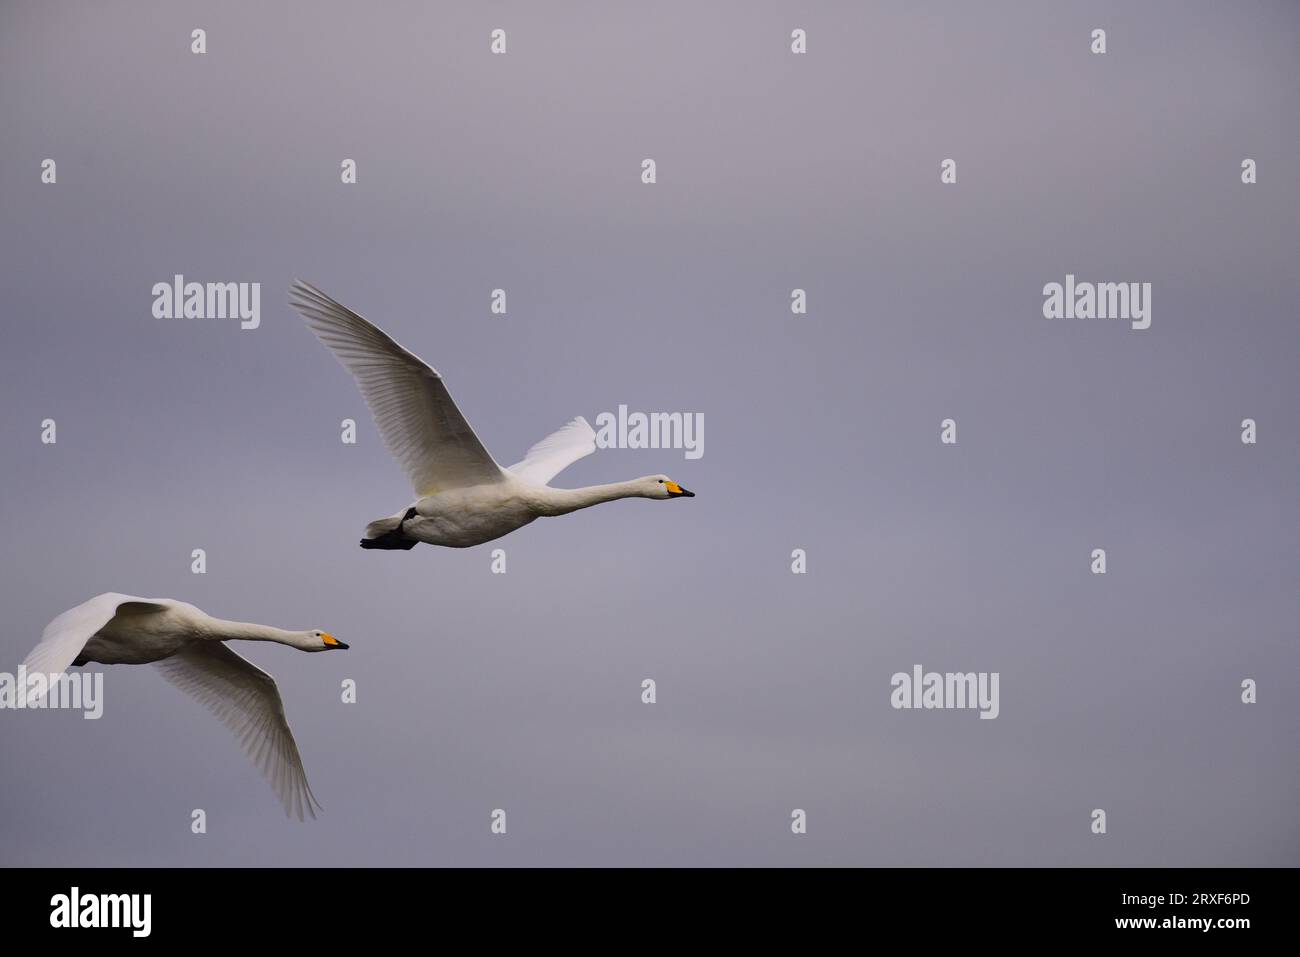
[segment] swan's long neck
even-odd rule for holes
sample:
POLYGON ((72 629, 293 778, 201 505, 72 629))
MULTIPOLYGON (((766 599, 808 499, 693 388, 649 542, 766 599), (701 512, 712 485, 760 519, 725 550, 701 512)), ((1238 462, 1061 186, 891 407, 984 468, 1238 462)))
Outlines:
POLYGON ((209 617, 204 627, 209 638, 222 641, 237 640, 270 641, 295 646, 302 640, 302 633, 289 631, 265 625, 226 620, 209 617))
POLYGON ((628 497, 643 496, 643 487, 639 480, 625 482, 592 486, 575 489, 561 489, 547 488, 541 502, 541 514, 551 516, 564 514, 595 505, 628 497))

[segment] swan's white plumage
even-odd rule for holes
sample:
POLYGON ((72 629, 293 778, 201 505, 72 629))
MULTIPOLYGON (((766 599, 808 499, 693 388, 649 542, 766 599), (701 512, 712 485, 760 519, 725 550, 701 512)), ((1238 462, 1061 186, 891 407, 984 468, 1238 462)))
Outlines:
POLYGON ((597 504, 632 497, 663 499, 694 496, 663 475, 649 475, 632 481, 574 489, 554 489, 547 483, 566 466, 595 451, 595 431, 580 416, 534 445, 520 463, 503 470, 481 444, 453 402, 439 374, 369 322, 309 284, 299 281, 291 288, 290 304, 301 313, 311 330, 355 377, 389 450, 409 476, 419 498, 395 514, 368 523, 361 547, 409 550, 419 541, 450 547, 469 547, 499 538, 543 516, 562 515, 597 504))
POLYGON ((389 451, 405 471, 417 495, 423 497, 441 491, 503 481, 502 470, 481 443, 451 397, 439 373, 365 319, 303 281, 297 281, 291 292, 291 305, 302 315, 311 329, 355 379, 389 451))
POLYGON ((28 673, 63 674, 82 651, 87 641, 114 618, 120 605, 129 602, 152 606, 161 610, 165 606, 157 601, 118 593, 104 593, 60 614, 45 627, 41 639, 22 663, 28 673))
POLYGON ((531 447, 522 461, 509 467, 509 471, 523 480, 539 485, 545 485, 560 472, 576 461, 596 451, 595 432, 584 417, 579 416, 531 447))
MULTIPOLYGON (((147 599, 119 593, 104 593, 58 615, 43 631, 42 638, 23 661, 27 674, 62 675, 84 651, 92 661, 155 664, 166 679, 202 703, 237 735, 244 750, 259 766, 289 814, 301 820, 306 813, 314 817, 319 804, 310 790, 301 757, 286 719, 282 700, 273 677, 227 647, 222 636, 279 641, 306 650, 322 650, 309 635, 213 618, 192 605, 170 599, 147 599)), ((48 687, 40 694, 27 694, 27 707, 48 693, 48 687)))
POLYGON ((266 777, 289 813, 301 820, 306 813, 315 819, 315 809, 320 807, 310 789, 301 757, 285 716, 282 700, 273 677, 220 642, 202 642, 155 664, 167 680, 202 704, 235 734, 244 750, 266 777))

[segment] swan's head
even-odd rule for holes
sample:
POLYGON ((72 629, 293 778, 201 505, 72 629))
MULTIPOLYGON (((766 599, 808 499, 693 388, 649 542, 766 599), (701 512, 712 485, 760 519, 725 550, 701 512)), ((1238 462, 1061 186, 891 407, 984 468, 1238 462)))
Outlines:
POLYGON ((350 646, 328 633, 318 630, 313 630, 306 633, 308 637, 308 642, 305 650, 312 651, 347 650, 350 646))
POLYGON ((646 497, 658 499, 665 499, 685 497, 694 497, 695 493, 686 490, 665 475, 653 475, 641 480, 645 485, 646 489, 645 493, 646 497))

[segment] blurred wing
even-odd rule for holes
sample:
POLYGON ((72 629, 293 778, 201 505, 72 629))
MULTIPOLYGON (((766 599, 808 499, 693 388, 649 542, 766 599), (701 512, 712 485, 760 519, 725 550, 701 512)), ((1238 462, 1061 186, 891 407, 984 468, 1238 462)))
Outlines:
MULTIPOLYGON (((62 674, 80 654, 88 640, 109 623, 125 605, 126 612, 149 613, 165 610, 166 606, 149 600, 118 593, 104 593, 60 614, 45 627, 41 639, 22 663, 28 674, 39 672, 48 675, 62 674)), ((33 701, 43 698, 44 694, 33 694, 26 700, 33 701)))
POLYGON ((196 699, 236 734, 245 752, 261 770, 282 802, 288 814, 302 821, 304 812, 315 818, 315 809, 320 807, 309 787, 301 758, 285 716, 282 702, 274 678, 218 641, 202 641, 171 657, 155 663, 168 681, 196 699))
POLYGON ((500 468, 482 444, 450 396, 440 374, 372 324, 307 283, 297 281, 291 290, 290 302, 311 329, 355 379, 389 451, 407 475, 417 495, 422 497, 444 489, 499 482, 504 479, 500 468))
POLYGON ((509 467, 509 471, 522 479, 540 485, 545 485, 557 474, 581 458, 591 454, 596 450, 595 440, 596 434, 584 417, 579 416, 531 447, 522 461, 509 467))

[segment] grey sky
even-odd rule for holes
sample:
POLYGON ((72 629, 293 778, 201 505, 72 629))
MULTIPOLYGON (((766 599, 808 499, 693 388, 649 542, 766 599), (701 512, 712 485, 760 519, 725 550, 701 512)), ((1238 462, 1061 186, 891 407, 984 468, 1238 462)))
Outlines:
POLYGON ((0 712, 0 864, 460 864, 1275 865, 1300 863, 1295 744, 1299 732, 1296 323, 1298 7, 1288 3, 1004 4, 567 4, 488 4, 403 4, 383 17, 355 4, 7 4, 0 6, 1 438, 3 449, 0 670, 13 671, 53 615, 106 589, 189 600, 214 615, 337 633, 352 650, 316 656, 264 645, 238 649, 277 676, 323 817, 292 823, 224 728, 147 668, 107 668, 105 716, 0 712), (284 303, 293 277, 314 281, 437 367, 488 448, 504 463, 571 417, 628 408, 704 414, 705 457, 688 462, 681 451, 600 450, 556 479, 569 487, 664 471, 699 495, 686 502, 620 502, 526 528, 478 549, 362 552, 363 525, 410 500, 350 379, 284 303), (150 287, 178 272, 193 280, 262 282, 262 326, 150 318, 150 287), (889 676, 919 663, 927 669, 1000 672, 1000 715, 891 710, 889 676), (1079 279, 1153 283, 1153 327, 1041 318, 1043 284, 1079 279), (492 288, 508 289, 509 316, 488 314, 492 288), (793 287, 808 289, 809 316, 789 314, 793 287), (338 442, 342 417, 361 424, 355 448, 338 442), (493 27, 508 30, 508 55, 487 53, 493 27), (1259 704, 1239 702, 1242 678, 1259 679, 1259 704), (1108 574, 1088 574, 1092 548, 1108 550, 1108 574), (942 418, 958 420, 958 445, 939 444, 942 418), (509 574, 489 573, 492 547, 507 549, 509 574), (792 28, 808 30, 809 54, 789 53, 792 28), (1237 438, 1245 416, 1260 423, 1256 447, 1237 438), (43 418, 58 420, 58 445, 39 444, 43 418), (793 807, 809 811, 808 834, 790 835, 793 807), (1239 183, 1242 158, 1258 161, 1259 184, 1239 183), (1087 51, 1093 27, 1109 32, 1105 56, 1087 51), (658 161, 658 184, 639 184, 642 158, 658 161), (1108 835, 1088 833, 1095 807, 1108 810, 1108 835), (943 158, 957 159, 958 184, 939 185, 943 158), (808 575, 789 573, 794 547, 808 550, 808 575), (658 680, 658 704, 640 704, 642 678, 658 680), (338 183, 344 157, 358 161, 358 184, 338 183), (487 828, 495 807, 510 815, 505 838, 487 828), (208 835, 188 831, 194 807, 209 813, 208 835), (189 53, 192 28, 207 29, 208 53, 189 53), (58 161, 58 185, 39 182, 44 157, 58 161), (345 677, 358 681, 357 705, 338 702, 345 677), (195 547, 207 549, 208 574, 189 573, 195 547))

